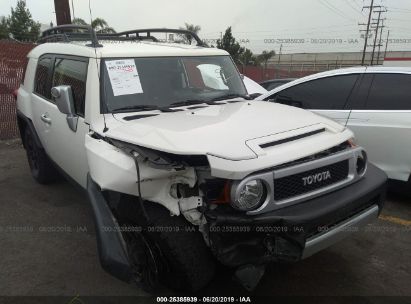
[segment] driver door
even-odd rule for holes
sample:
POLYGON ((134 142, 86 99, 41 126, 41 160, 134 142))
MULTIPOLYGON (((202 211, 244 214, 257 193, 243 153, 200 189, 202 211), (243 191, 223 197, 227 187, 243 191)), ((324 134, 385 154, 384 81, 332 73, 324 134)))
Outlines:
POLYGON ((85 147, 85 136, 90 127, 84 122, 86 84, 87 80, 88 58, 55 55, 50 57, 50 73, 48 77, 45 92, 46 97, 36 94, 33 98, 38 134, 48 155, 54 163, 79 184, 83 187, 86 187, 88 170, 85 147), (76 111, 79 118, 76 132, 72 131, 67 124, 66 115, 62 113, 58 110, 57 106, 49 93, 52 87, 68 84, 72 88, 76 111))

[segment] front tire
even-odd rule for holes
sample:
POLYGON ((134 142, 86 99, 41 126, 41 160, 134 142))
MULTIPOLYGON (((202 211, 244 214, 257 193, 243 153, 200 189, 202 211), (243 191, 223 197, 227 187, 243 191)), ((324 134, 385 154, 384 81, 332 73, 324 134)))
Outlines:
POLYGON ((38 183, 43 184, 49 184, 53 182, 57 179, 57 172, 56 170, 43 149, 37 145, 35 140, 34 135, 28 127, 25 131, 24 144, 31 173, 33 177, 38 183))
MULTIPOLYGON (((214 275, 215 271, 215 263, 210 251, 206 245, 200 232, 193 230, 194 226, 189 223, 182 217, 171 216, 169 212, 163 207, 154 203, 147 202, 144 205, 150 221, 147 231, 144 231, 139 237, 137 233, 132 236, 135 240, 138 238, 139 250, 130 253, 132 261, 138 261, 133 266, 139 272, 143 282, 141 282, 144 289, 152 293, 155 288, 153 285, 157 281, 153 277, 157 274, 159 282, 174 290, 190 292, 196 292, 203 288, 210 282, 214 275), (143 246, 145 253, 142 257, 141 250, 143 246), (140 262, 144 259, 144 265, 140 262)), ((141 217, 141 212, 129 213, 130 214, 140 214, 138 217, 138 223, 144 223, 145 219, 141 217)), ((135 247, 135 243, 128 243, 129 248, 135 247)), ((139 205, 134 198, 133 206, 139 205)), ((131 239, 129 235, 128 240, 131 239)))

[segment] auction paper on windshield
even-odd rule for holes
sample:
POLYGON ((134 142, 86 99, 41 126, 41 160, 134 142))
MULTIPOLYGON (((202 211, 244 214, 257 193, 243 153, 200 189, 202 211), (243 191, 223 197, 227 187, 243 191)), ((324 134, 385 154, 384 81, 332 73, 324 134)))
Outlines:
POLYGON ((143 93, 143 91, 135 61, 131 59, 124 60, 116 60, 106 61, 106 65, 108 72, 113 91, 114 96, 118 96, 135 94, 139 94, 143 93))

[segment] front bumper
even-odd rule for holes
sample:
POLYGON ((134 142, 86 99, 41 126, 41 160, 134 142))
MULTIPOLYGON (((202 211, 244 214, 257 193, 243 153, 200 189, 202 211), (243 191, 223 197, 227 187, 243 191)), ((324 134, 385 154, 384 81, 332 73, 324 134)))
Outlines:
POLYGON ((326 248, 353 232, 358 231, 359 227, 378 217, 383 207, 385 196, 387 178, 384 172, 370 164, 366 174, 361 180, 343 189, 291 206, 268 213, 253 216, 220 207, 214 210, 210 210, 205 213, 209 224, 209 238, 212 250, 217 259, 227 266, 236 267, 249 264, 262 264, 279 261, 295 262, 326 248))

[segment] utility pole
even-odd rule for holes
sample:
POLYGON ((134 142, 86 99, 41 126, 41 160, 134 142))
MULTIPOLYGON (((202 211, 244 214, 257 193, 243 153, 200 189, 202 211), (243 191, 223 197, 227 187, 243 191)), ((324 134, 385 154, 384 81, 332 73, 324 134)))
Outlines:
MULTIPOLYGON (((371 0, 371 5, 368 7, 362 7, 364 8, 362 9, 369 8, 370 12, 369 13, 367 27, 365 37, 365 41, 363 51, 362 61, 362 65, 364 65, 365 61, 365 57, 368 44, 368 40, 370 28, 371 18, 374 7, 374 0, 371 0)), ((359 25, 361 25, 360 23, 359 25)))
POLYGON ((280 62, 282 53, 283 43, 282 45, 281 43, 279 53, 278 64, 279 66, 280 62))
POLYGON ((57 21, 57 25, 71 24, 71 16, 70 9, 69 0, 54 0, 56 16, 57 21))
POLYGON ((384 23, 385 19, 383 20, 382 21, 382 26, 380 28, 380 33, 378 47, 377 61, 377 65, 379 65, 381 53, 381 47, 383 46, 382 43, 382 39, 383 29, 385 28, 384 23))
MULTIPOLYGON (((371 66, 374 65, 375 52, 377 44, 377 42, 380 26, 381 18, 381 14, 387 11, 385 10, 374 11, 378 14, 378 18, 377 19, 373 19, 373 21, 377 21, 373 24, 376 24, 375 29, 375 35, 374 39, 372 55, 371 60, 371 66)), ((383 26, 380 27, 383 28, 383 26)), ((381 41, 381 38, 380 39, 381 41)))
POLYGON ((390 31, 389 30, 387 34, 386 47, 385 45, 384 60, 385 60, 387 54, 389 39, 390 35, 390 31))

